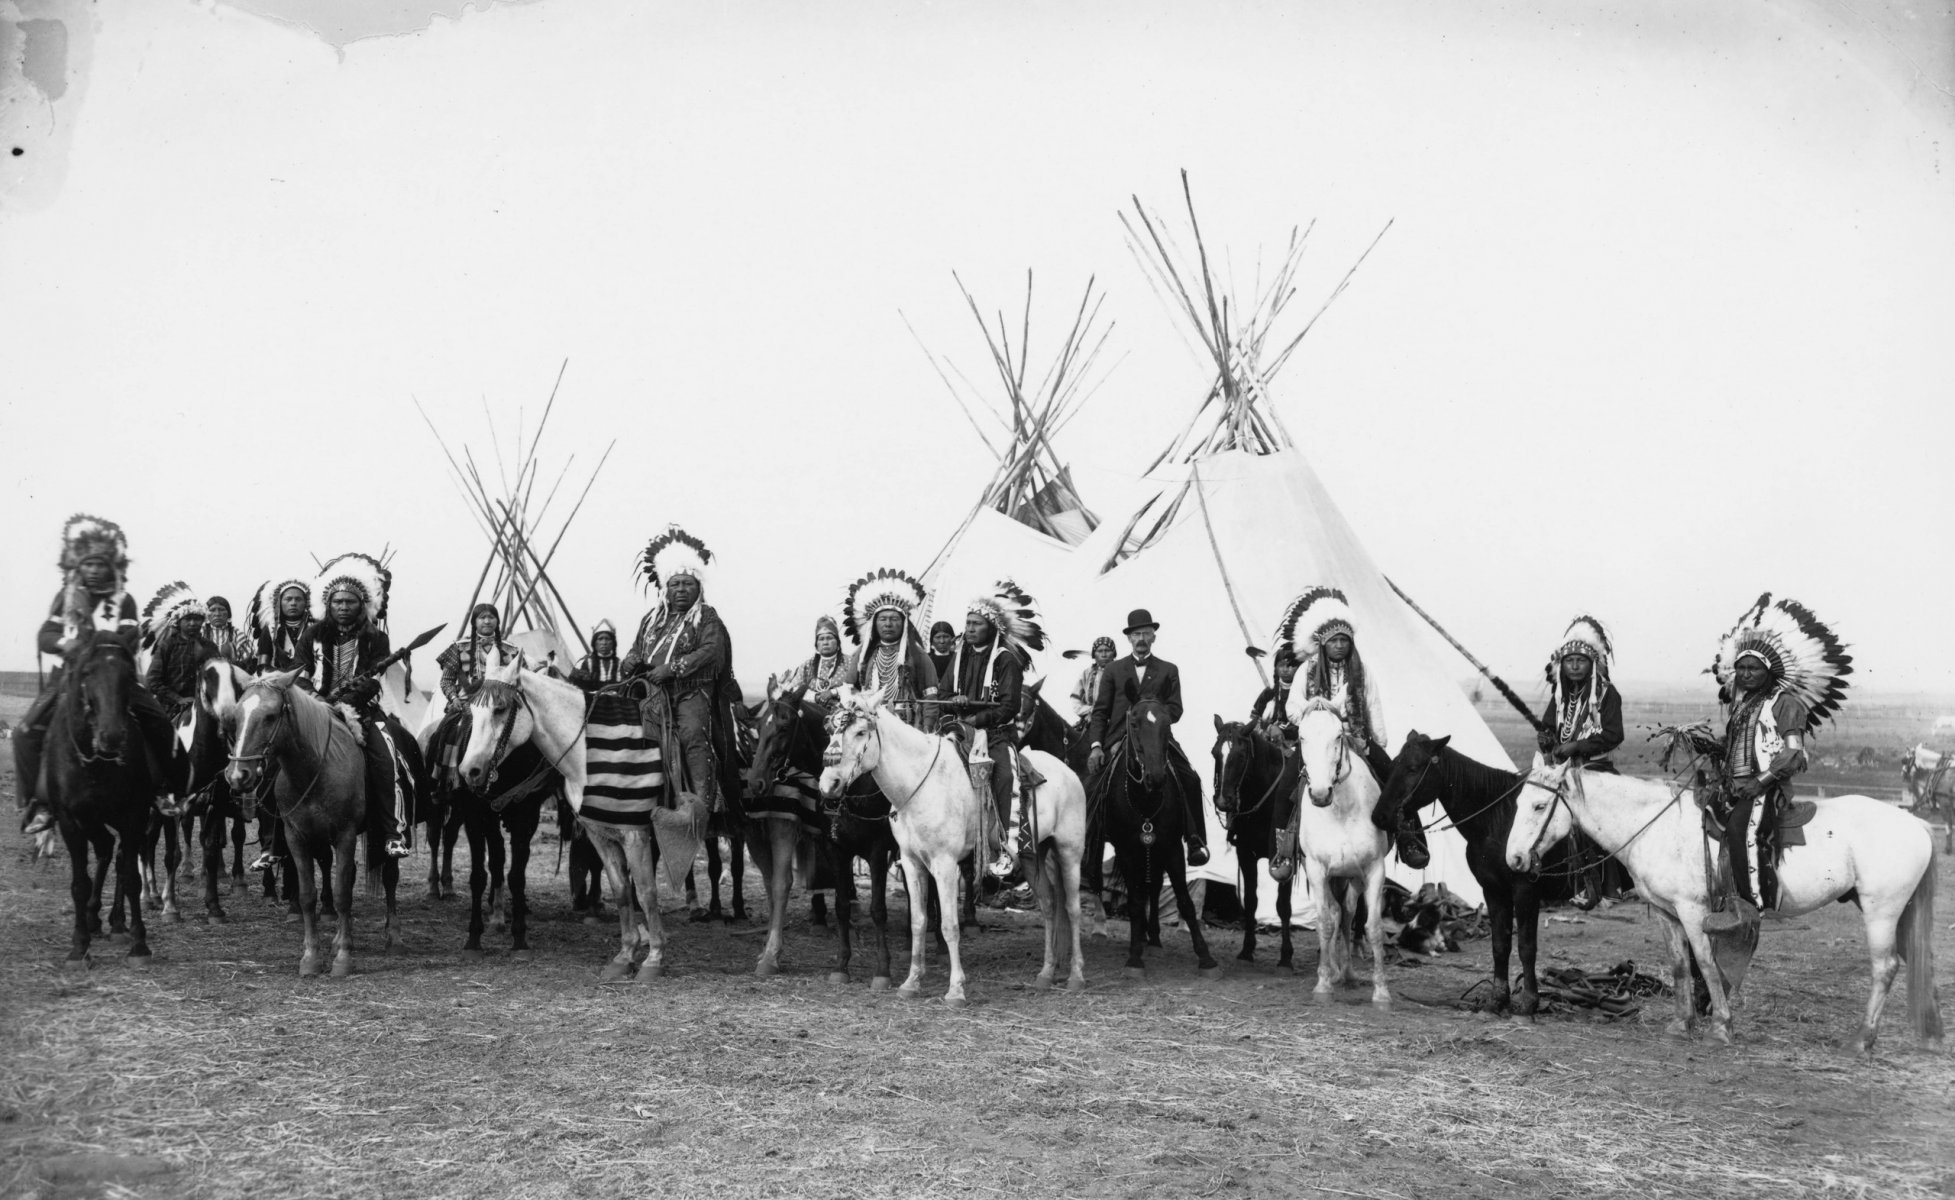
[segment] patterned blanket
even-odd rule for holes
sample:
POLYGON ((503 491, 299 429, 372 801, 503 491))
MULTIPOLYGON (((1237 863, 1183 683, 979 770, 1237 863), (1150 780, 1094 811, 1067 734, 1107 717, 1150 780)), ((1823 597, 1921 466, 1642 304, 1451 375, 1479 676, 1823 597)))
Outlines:
POLYGON ((587 777, 581 816, 613 824, 649 825, 653 809, 666 806, 661 749, 657 741, 645 736, 637 702, 622 696, 606 694, 597 697, 591 710, 587 730, 587 777))

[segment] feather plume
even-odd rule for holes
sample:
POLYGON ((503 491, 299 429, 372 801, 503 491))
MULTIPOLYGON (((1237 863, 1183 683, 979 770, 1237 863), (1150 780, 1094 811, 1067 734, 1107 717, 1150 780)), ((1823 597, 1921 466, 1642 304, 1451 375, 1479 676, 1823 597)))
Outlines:
POLYGON ((1279 653, 1287 650, 1296 661, 1301 662, 1315 656, 1323 640, 1335 632, 1353 633, 1354 629, 1353 617, 1344 593, 1335 587, 1316 586, 1306 590, 1289 603, 1279 621, 1275 638, 1279 653))
POLYGON ((903 612, 907 621, 923 604, 928 594, 922 583, 899 569, 880 568, 858 580, 849 587, 843 609, 843 628, 852 642, 859 645, 865 641, 875 614, 885 608, 895 608, 903 612))
POLYGON ((58 565, 65 572, 74 571, 86 559, 99 556, 107 559, 115 569, 119 582, 129 563, 126 536, 120 526, 111 521, 87 513, 75 513, 64 523, 62 533, 62 549, 58 565))
POLYGON ((1837 714, 1850 684, 1844 677, 1852 673, 1852 658, 1834 632, 1799 602, 1790 599, 1773 602, 1771 594, 1766 592, 1752 605, 1721 641, 1711 669, 1723 695, 1730 696, 1737 659, 1753 653, 1766 663, 1774 692, 1790 693, 1809 707, 1808 731, 1837 714))
POLYGON ((665 531, 651 539, 639 556, 638 573, 641 580, 654 592, 661 590, 663 582, 679 574, 690 574, 704 586, 706 569, 711 564, 713 556, 702 540, 671 523, 665 531))
POLYGON ((392 573, 373 556, 350 551, 328 560, 315 578, 310 589, 313 619, 325 621, 333 591, 350 587, 361 599, 365 616, 369 623, 384 627, 387 615, 392 573))
POLYGON ((143 610, 141 643, 144 648, 153 650, 163 635, 172 629, 177 622, 186 615, 207 616, 207 611, 203 602, 185 581, 178 580, 166 584, 148 601, 143 610))

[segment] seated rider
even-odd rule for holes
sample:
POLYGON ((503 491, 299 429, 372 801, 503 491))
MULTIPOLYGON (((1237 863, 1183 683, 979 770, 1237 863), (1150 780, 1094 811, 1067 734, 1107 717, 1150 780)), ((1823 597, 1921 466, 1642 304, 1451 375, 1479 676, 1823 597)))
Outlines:
POLYGON ((898 569, 882 568, 854 582, 848 592, 843 611, 843 630, 860 648, 845 667, 844 681, 859 690, 881 692, 884 705, 911 726, 933 726, 919 709, 933 710, 940 683, 930 657, 911 620, 923 605, 927 594, 921 583, 898 569))
POLYGON ((593 629, 590 638, 591 653, 579 661, 568 678, 588 694, 608 685, 617 683, 622 679, 621 660, 618 654, 615 627, 607 620, 600 620, 593 629))
POLYGON ((193 703, 198 683, 198 674, 203 664, 219 654, 216 644, 204 634, 206 608, 184 584, 174 583, 164 587, 145 609, 144 643, 152 652, 144 683, 175 723, 193 703))
POLYGON ((956 654, 958 635, 956 630, 948 620, 938 620, 931 625, 928 655, 932 668, 941 684, 949 679, 956 654))
POLYGON ((1075 727, 1083 726, 1090 719, 1100 682, 1109 666, 1118 655, 1112 637, 1100 636, 1093 641, 1089 662, 1081 674, 1070 696, 1075 727))
POLYGON ((467 706, 482 686, 485 667, 523 661, 522 651, 502 639, 500 614, 496 604, 482 602, 471 608, 468 635, 452 643, 438 657, 440 687, 445 703, 445 713, 430 742, 433 774, 445 791, 461 787, 457 768, 472 728, 467 706))
POLYGON ((204 633, 215 649, 217 655, 248 671, 255 671, 254 639, 248 631, 234 624, 230 602, 224 596, 211 596, 205 603, 207 614, 204 633))
POLYGON ((817 617, 814 638, 814 654, 791 669, 781 678, 777 686, 784 691, 803 689, 805 701, 826 712, 834 710, 836 690, 846 681, 848 663, 841 651, 841 637, 838 623, 825 613, 817 617))
POLYGON ((410 853, 411 825, 407 793, 398 780, 394 742, 409 737, 398 721, 382 712, 378 702, 381 688, 377 667, 390 653, 390 640, 383 626, 392 574, 373 557, 351 552, 328 561, 310 591, 325 607, 315 613, 300 650, 303 664, 300 680, 343 711, 359 727, 367 765, 367 791, 370 828, 385 839, 385 853, 398 858, 410 853))
MULTIPOLYGON (((1612 643, 1605 627, 1595 618, 1583 614, 1573 620, 1545 668, 1552 693, 1536 740, 1543 757, 1550 763, 1573 761, 1587 771, 1618 774, 1608 755, 1624 741, 1621 696, 1612 683, 1612 643)), ((1605 858, 1586 835, 1577 831, 1572 840, 1584 878, 1599 898, 1620 899, 1633 884, 1619 859, 1605 858)))
MULTIPOLYGON (((136 606, 125 587, 128 560, 126 536, 114 522, 79 513, 64 524, 59 562, 64 581, 36 638, 40 654, 60 656, 81 637, 101 633, 117 636, 134 656, 138 648, 140 629, 136 606)), ((13 741, 18 801, 29 811, 25 825, 30 835, 45 829, 52 819, 44 809, 41 770, 43 743, 59 694, 64 668, 57 664, 16 728, 13 741)), ((131 693, 130 716, 139 729, 152 789, 161 794, 168 786, 170 730, 168 717, 148 690, 138 685, 131 693)))
POLYGON ((941 681, 940 692, 949 698, 942 715, 943 727, 957 729, 967 756, 976 762, 981 753, 989 762, 989 796, 1005 834, 990 872, 1000 878, 1011 875, 1024 842, 1020 829, 1025 818, 1023 787, 1014 787, 1016 758, 1014 739, 1021 702, 1024 673, 1032 652, 1044 647, 1045 639, 1033 599, 1010 581, 1001 581, 994 592, 973 598, 968 604, 964 634, 952 657, 951 676, 941 681))
POLYGON ((655 690, 641 707, 649 735, 661 739, 669 787, 689 786, 712 813, 721 807, 721 767, 738 764, 728 712, 722 701, 732 682, 730 634, 715 608, 704 599, 704 581, 714 556, 702 541, 674 524, 650 541, 640 557, 640 577, 658 596, 658 604, 645 615, 621 669, 627 679, 643 676, 655 690))
POLYGON ((1278 737, 1285 745, 1294 744, 1296 730, 1288 717, 1289 699, 1299 666, 1293 647, 1283 646, 1278 648, 1273 657, 1274 682, 1261 691, 1253 705, 1249 720, 1251 727, 1278 737))
MULTIPOLYGON (((1385 734, 1377 685, 1369 676, 1355 642, 1355 617, 1340 589, 1315 586, 1302 594, 1290 604, 1279 627, 1279 645, 1291 647, 1304 687, 1291 689, 1285 713, 1293 727, 1305 703, 1320 697, 1336 709, 1363 750, 1364 760, 1381 787, 1390 773, 1391 757, 1382 744, 1385 734)), ((1373 811, 1373 824, 1395 837, 1400 860, 1414 870, 1425 868, 1430 859, 1424 832, 1416 811, 1385 812, 1380 795, 1380 807, 1373 811)))
MULTIPOLYGON (((1162 703, 1168 718, 1167 744, 1170 767, 1179 782, 1178 790, 1184 807, 1184 835, 1187 865, 1199 867, 1210 861, 1205 842, 1206 820, 1198 776, 1171 731, 1184 712, 1178 666, 1152 653, 1159 625, 1146 609, 1131 610, 1125 632, 1133 652, 1110 663, 1101 679, 1089 726, 1089 798, 1104 796, 1107 764, 1125 739, 1128 715, 1135 701, 1152 700, 1162 703)), ((1082 874, 1084 885, 1097 894, 1100 886, 1105 837, 1097 819, 1090 817, 1082 874)), ((1098 813, 1103 805, 1089 802, 1089 812, 1098 813)))

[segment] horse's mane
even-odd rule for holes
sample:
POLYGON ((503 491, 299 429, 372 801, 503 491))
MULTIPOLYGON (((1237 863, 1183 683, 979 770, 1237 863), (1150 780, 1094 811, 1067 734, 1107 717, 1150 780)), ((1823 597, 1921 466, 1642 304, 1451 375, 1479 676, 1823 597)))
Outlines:
POLYGON ((484 679, 471 702, 471 706, 493 707, 512 707, 521 703, 521 691, 517 685, 493 679, 484 679))
POLYGON ((1453 787, 1482 793, 1511 788, 1518 784, 1524 775, 1479 762, 1450 745, 1438 748, 1435 755, 1442 775, 1453 787))
POLYGON ((307 690, 294 686, 295 676, 282 679, 261 680, 250 686, 275 692, 281 695, 291 716, 294 731, 304 746, 318 758, 320 771, 338 774, 358 774, 364 770, 362 752, 351 728, 336 728, 345 724, 344 719, 333 706, 307 690))

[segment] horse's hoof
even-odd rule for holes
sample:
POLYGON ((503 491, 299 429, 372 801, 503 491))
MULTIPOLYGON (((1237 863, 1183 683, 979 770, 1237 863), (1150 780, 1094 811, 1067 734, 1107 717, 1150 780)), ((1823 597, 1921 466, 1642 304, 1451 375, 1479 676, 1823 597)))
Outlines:
POLYGON ((1325 986, 1313 989, 1312 998, 1317 1004, 1329 1004, 1334 1002, 1334 990, 1325 986))
POLYGON ((609 961, 600 973, 600 982, 605 983, 617 982, 625 978, 631 969, 627 965, 614 961, 609 961))
POLYGON ((1049 991, 1053 986, 1053 979, 1050 975, 1040 974, 1034 978, 1030 985, 1031 989, 1037 991, 1049 991))
POLYGON ((1254 952, 1249 950, 1240 951, 1236 958, 1238 961, 1247 962, 1254 962, 1254 952))
POLYGON ((869 986, 870 992, 882 992, 890 990, 894 984, 889 976, 876 976, 871 979, 869 986))
POLYGON ((1199 974, 1203 980, 1211 982, 1220 981, 1224 976, 1224 969, 1218 964, 1199 967, 1199 974))
POLYGON ((511 962, 528 963, 534 961, 534 953, 530 948, 512 949, 509 956, 511 962))
POLYGON ((714 919, 714 915, 707 910, 702 908, 694 908, 689 915, 689 921, 692 923, 705 923, 714 919))
POLYGON ((763 959, 756 964, 755 975, 759 977, 770 977, 778 974, 780 969, 777 963, 763 959))
POLYGON ((180 910, 170 909, 165 911, 164 915, 168 918, 171 923, 179 924, 184 922, 185 918, 180 910))
POLYGON ((470 961, 479 961, 485 959, 485 952, 479 948, 464 947, 460 952, 460 957, 465 960, 470 961))
POLYGON ((1678 1039, 1687 1039, 1691 1034, 1691 1028, 1689 1024, 1679 1019, 1674 1019, 1665 1026, 1666 1035, 1678 1039))
POLYGON ((1124 968, 1124 974, 1131 979, 1143 979, 1147 976, 1144 966, 1135 966, 1129 965, 1124 968))
POLYGON ((221 911, 214 911, 210 913, 208 918, 211 923, 218 924, 228 924, 229 920, 228 915, 221 911))
POLYGON ((944 997, 944 1004, 953 1009, 962 1009, 968 1007, 968 1002, 966 998, 962 996, 956 996, 948 995, 944 997))
POLYGON ((1734 1041, 1732 1032, 1729 1026, 1725 1024, 1714 1024, 1710 1032, 1712 1039, 1724 1046, 1732 1046, 1734 1041))
POLYGON ((288 911, 284 918, 284 923, 289 924, 301 923, 302 919, 302 913, 288 911))
POLYGON ((352 962, 350 957, 336 957, 331 966, 330 973, 332 977, 343 978, 352 975, 352 962))
POLYGON ((308 960, 302 960, 299 966, 299 977, 304 978, 315 977, 320 973, 320 969, 316 961, 308 960))
POLYGON ((145 970, 153 966, 153 956, 145 949, 142 953, 132 952, 128 957, 127 962, 132 969, 145 970))
POLYGON ((91 967, 91 963, 87 956, 76 958, 70 958, 64 961, 61 968, 64 972, 81 973, 88 971, 91 967))
POLYGON ((647 984, 663 976, 666 970, 663 962, 646 961, 640 965, 633 981, 639 984, 647 984))
POLYGON ((898 989, 898 993, 899 997, 908 1000, 918 999, 922 995, 920 987, 906 984, 898 989))
POLYGON ((850 981, 849 975, 843 971, 833 971, 827 974, 827 982, 832 985, 847 985, 850 981))
POLYGON ((1392 999, 1388 996, 1374 997, 1371 1002, 1374 1007, 1380 1011, 1387 1012, 1391 1011, 1393 1004, 1392 999))

